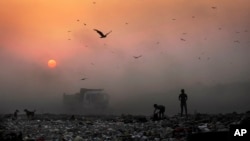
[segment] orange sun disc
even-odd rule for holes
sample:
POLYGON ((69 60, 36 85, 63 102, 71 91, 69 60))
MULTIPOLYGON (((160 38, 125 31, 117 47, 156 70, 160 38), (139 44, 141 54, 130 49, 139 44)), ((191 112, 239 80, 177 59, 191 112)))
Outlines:
POLYGON ((52 59, 48 61, 48 67, 52 68, 56 67, 56 61, 52 59))

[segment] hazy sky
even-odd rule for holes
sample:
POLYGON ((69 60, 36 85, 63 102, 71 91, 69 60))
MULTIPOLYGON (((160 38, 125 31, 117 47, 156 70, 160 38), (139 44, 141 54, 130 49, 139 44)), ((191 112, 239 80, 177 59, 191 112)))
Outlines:
POLYGON ((118 0, 33 0, 1 0, 0 5, 0 94, 1 112, 11 112, 18 108, 25 108, 36 109, 40 112, 52 112, 59 111, 63 93, 73 94, 79 91, 81 87, 90 88, 104 88, 110 95, 110 104, 115 113, 151 114, 153 110, 152 104, 156 103, 165 105, 167 114, 174 114, 179 112, 178 94, 183 87, 189 96, 188 107, 191 114, 195 110, 202 112, 221 112, 244 111, 249 110, 250 64, 250 1, 246 0, 135 0, 122 1, 118 0), (101 39, 93 29, 98 29, 106 33, 112 30, 107 38, 101 39), (50 68, 46 65, 49 59, 57 60, 57 68, 50 68), (135 60, 132 56, 143 56, 135 60), (80 81, 84 77, 88 77, 86 81, 80 81))

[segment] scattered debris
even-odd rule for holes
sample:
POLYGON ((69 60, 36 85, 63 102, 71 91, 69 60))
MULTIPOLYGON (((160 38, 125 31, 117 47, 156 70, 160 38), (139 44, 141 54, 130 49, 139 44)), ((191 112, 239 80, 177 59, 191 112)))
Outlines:
POLYGON ((191 139, 201 140, 205 137, 214 138, 214 135, 220 135, 221 140, 223 140, 225 134, 228 134, 230 125, 245 124, 249 124, 249 114, 239 114, 235 113, 211 115, 198 113, 194 115, 189 115, 188 118, 181 117, 177 115, 167 118, 163 120, 155 121, 150 120, 150 117, 142 116, 125 115, 119 116, 94 116, 72 115, 59 115, 47 114, 37 115, 34 120, 29 120, 23 115, 17 120, 12 120, 1 115, 0 138, 1 141, 13 140, 17 141, 26 140, 34 140, 39 141, 46 140, 70 140, 74 141, 89 140, 152 140, 181 140, 183 141, 191 139))

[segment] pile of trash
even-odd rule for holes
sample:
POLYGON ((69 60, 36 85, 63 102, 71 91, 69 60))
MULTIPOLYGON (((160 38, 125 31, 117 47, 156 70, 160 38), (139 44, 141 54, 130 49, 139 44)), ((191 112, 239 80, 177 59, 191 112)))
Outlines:
POLYGON ((162 120, 154 121, 150 120, 150 117, 142 116, 123 115, 121 116, 94 116, 72 115, 54 115, 50 114, 36 115, 34 119, 28 119, 23 115, 18 117, 18 119, 14 120, 9 117, 1 116, 0 123, 0 140, 3 141, 93 141, 91 140, 100 141, 124 141, 128 140, 141 141, 177 141, 196 140, 200 138, 201 133, 208 133, 207 136, 220 133, 228 133, 231 124, 249 124, 250 113, 243 114, 231 113, 229 114, 221 114, 213 115, 203 114, 189 115, 187 118, 176 115, 162 120))

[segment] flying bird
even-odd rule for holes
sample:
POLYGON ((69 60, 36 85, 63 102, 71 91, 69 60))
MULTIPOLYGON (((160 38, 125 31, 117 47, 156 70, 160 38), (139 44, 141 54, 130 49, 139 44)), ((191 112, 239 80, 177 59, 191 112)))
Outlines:
POLYGON ((83 78, 80 80, 86 80, 88 78, 83 78))
POLYGON ((100 38, 106 38, 108 34, 109 34, 113 31, 111 31, 105 34, 102 34, 104 33, 99 30, 95 29, 92 30, 96 31, 100 36, 100 38))
POLYGON ((217 7, 213 6, 214 7, 210 7, 213 9, 217 9, 217 7))
POLYGON ((132 56, 135 58, 133 59, 137 59, 143 56, 141 55, 137 56, 132 56))
POLYGON ((179 39, 182 41, 187 41, 185 39, 181 38, 179 39))
POLYGON ((236 43, 240 43, 240 41, 238 40, 233 41, 236 43))

